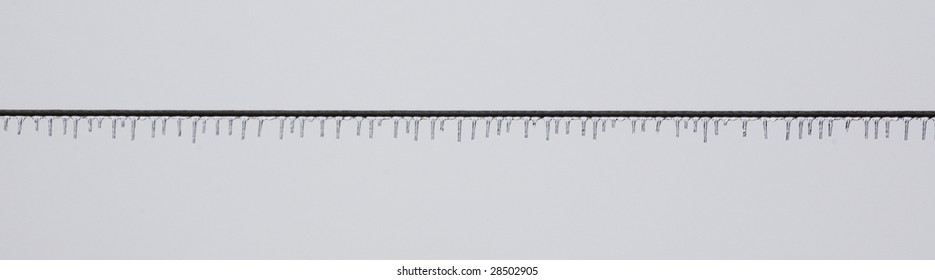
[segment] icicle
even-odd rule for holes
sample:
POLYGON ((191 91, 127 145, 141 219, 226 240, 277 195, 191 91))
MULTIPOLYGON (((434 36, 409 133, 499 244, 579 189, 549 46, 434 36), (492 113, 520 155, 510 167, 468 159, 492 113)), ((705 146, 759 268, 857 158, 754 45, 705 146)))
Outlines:
POLYGON ((601 130, 602 132, 606 132, 607 128, 606 123, 607 125, 607 120, 604 119, 600 119, 601 125, 601 130))
POLYGON ((570 130, 571 124, 570 126, 571 120, 570 118, 566 118, 565 121, 565 129, 566 135, 570 135, 570 130))
POLYGON ((908 141, 909 139, 909 131, 911 118, 905 118, 904 121, 904 141, 908 141))
POLYGON ((646 119, 642 119, 641 122, 641 132, 645 132, 646 130, 646 124, 647 120, 646 119))
MULTIPOLYGON (((306 123, 307 121, 305 117, 301 117, 299 121, 299 130, 300 138, 304 138, 305 133, 305 129, 306 123)), ((358 130, 358 134, 359 136, 359 132, 358 130)))
POLYGON ((693 133, 697 133, 698 131, 698 123, 700 119, 701 118, 694 118, 693 121, 693 133))
POLYGON ((742 123, 742 137, 747 137, 747 126, 748 120, 744 119, 742 123))
POLYGON ((551 127, 551 120, 547 120, 545 126, 546 124, 545 131, 545 136, 547 141, 550 141, 551 127))
POLYGON ((662 120, 658 119, 656 120, 655 133, 659 134, 657 133, 659 133, 661 128, 661 124, 662 120))
POLYGON ((35 130, 38 134, 40 127, 40 125, 41 117, 33 117, 34 127, 35 125, 35 130))
POLYGON ((721 121, 720 119, 716 119, 714 122, 714 134, 715 136, 719 135, 719 124, 721 121))
POLYGON ((813 118, 809 118, 808 120, 807 118, 807 133, 810 137, 813 133, 813 124, 814 120, 813 118))
POLYGON ((845 133, 848 132, 849 132, 849 130, 852 119, 848 118, 845 121, 845 133))
POLYGON ((53 136, 53 123, 54 117, 49 117, 48 120, 48 136, 51 137, 53 136))
POLYGON ((293 117, 289 117, 289 132, 290 134, 294 134, 295 132, 295 123, 297 118, 293 117))
MULTIPOLYGON (((137 118, 133 118, 135 119, 131 119, 131 141, 134 141, 135 139, 136 126, 137 122, 137 118)), ((77 138, 77 134, 75 137, 77 138)))
POLYGON ((510 133, 511 129, 511 125, 514 119, 512 118, 507 118, 506 121, 506 127, 505 131, 506 133, 510 133))
POLYGON ((356 118, 356 136, 358 136, 358 138, 361 134, 361 130, 363 118, 356 118))
POLYGON ((502 118, 497 117, 497 128, 496 133, 498 136, 501 135, 501 130, 502 118))
POLYGON ((202 127, 201 133, 204 134, 206 133, 207 125, 207 119, 205 118, 200 118, 201 122, 201 129, 202 127))
POLYGON ((265 119, 263 118, 258 118, 257 137, 260 138, 261 138, 263 125, 264 125, 265 119))
POLYGON ((17 135, 21 135, 22 132, 23 122, 25 119, 25 117, 19 117, 17 123, 17 135))
POLYGON ((116 139, 117 120, 116 118, 112 118, 112 139, 116 139))
POLYGON ((397 138, 398 136, 398 132, 399 120, 398 118, 394 118, 393 131, 393 138, 397 138))
POLYGON ((88 124, 88 131, 89 133, 93 131, 93 127, 92 122, 93 122, 93 118, 87 118, 88 124))
POLYGON ((818 128, 818 136, 819 140, 823 139, 824 132, 823 134, 824 126, 824 119, 820 119, 819 121, 818 128))
POLYGON ((279 138, 281 141, 284 137, 285 120, 282 118, 278 118, 279 120, 279 138))
POLYGON ((869 139, 869 119, 865 119, 864 122, 864 135, 865 139, 869 139))
POLYGON ((597 140, 598 130, 598 120, 594 119, 596 120, 592 120, 592 140, 597 140))
MULTIPOLYGON (((457 127, 457 141, 460 142, 461 142, 462 124, 462 118, 458 118, 457 127)), ((509 124, 508 122, 507 129, 509 133, 509 124)))
MULTIPOLYGON (((369 139, 373 139, 374 135, 374 121, 376 121, 372 118, 370 118, 368 124, 369 122, 369 128, 368 126, 369 134, 369 139)), ((434 137, 434 130, 433 132, 433 139, 434 137)), ((434 120, 433 122, 433 127, 434 125, 434 120)))
POLYGON ((829 119, 828 122, 828 137, 832 137, 833 126, 836 119, 829 119))
POLYGON ((68 131, 68 122, 69 118, 68 117, 64 117, 63 119, 62 117, 63 128, 62 135, 67 135, 68 131))
POLYGON ((8 131, 8 129, 9 117, 3 117, 3 130, 4 132, 8 131))
POLYGON ((631 134, 635 134, 636 130, 636 126, 637 120, 631 120, 631 130, 632 128, 631 134))
POLYGON ((768 119, 763 119, 764 138, 764 139, 768 139, 768 119))
POLYGON ((486 124, 485 129, 485 138, 489 138, 490 137, 490 133, 491 123, 492 119, 490 118, 486 118, 485 121, 486 124))
POLYGON ((193 120, 192 118, 192 143, 195 144, 196 142, 198 126, 198 122, 199 120, 198 118, 194 118, 193 120))
POLYGON ((320 137, 324 138, 323 137, 325 136, 325 123, 327 119, 327 117, 321 117, 319 123, 320 121, 320 137))
POLYGON ((556 118, 556 119, 552 120, 554 121, 554 134, 557 135, 559 134, 560 126, 560 120, 556 118))
POLYGON ((336 136, 335 134, 336 139, 340 139, 341 129, 341 124, 343 120, 343 118, 339 118, 341 117, 335 119, 336 123, 336 131, 335 129, 336 134, 336 136))
POLYGON ((418 141, 419 133, 419 126, 422 119, 421 117, 418 117, 414 119, 414 132, 413 130, 414 137, 414 141, 418 141))
POLYGON ((244 118, 242 119, 241 136, 241 140, 245 140, 246 131, 247 127, 247 123, 249 119, 250 118, 244 118))
POLYGON ((785 139, 787 142, 790 138, 791 124, 792 119, 788 118, 785 121, 785 139))
POLYGON ((928 120, 924 119, 922 119, 922 140, 924 141, 926 138, 927 132, 926 134, 928 120))
POLYGON ((97 119, 97 128, 100 129, 102 128, 102 123, 104 119, 103 117, 97 119))
POLYGON ((151 123, 151 138, 155 138, 156 132, 156 121, 158 121, 154 118, 152 118, 150 119, 151 123))
POLYGON ((890 119, 886 119, 884 124, 885 126, 885 138, 888 139, 890 138, 890 125, 891 121, 890 119))
POLYGON ((409 118, 405 118, 405 133, 408 134, 410 133, 410 120, 409 118))
POLYGON ((873 118, 874 126, 874 140, 879 139, 879 124, 880 120, 879 118, 875 118, 874 120, 873 118))
MULTIPOLYGON (((233 130, 233 125, 234 127, 233 121, 234 123, 234 118, 230 118, 229 120, 228 118, 228 128, 229 128, 228 132, 228 136, 232 136, 233 130)), ((245 120, 244 123, 245 125, 245 120)), ((303 124, 304 126, 304 123, 303 124)))
POLYGON ((586 134, 586 122, 589 120, 586 118, 581 118, 580 121, 581 132, 581 136, 585 136, 586 134))
POLYGON ((703 142, 706 143, 708 142, 708 125, 709 119, 707 118, 705 118, 703 122, 703 142))
POLYGON ((676 138, 678 138, 680 137, 680 133, 681 127, 680 127, 682 119, 676 119, 675 122, 675 134, 676 138))
POLYGON ((471 138, 471 140, 475 140, 475 135, 477 119, 475 118, 473 118, 472 121, 471 138))
POLYGON ((73 119, 73 139, 77 139, 78 137, 78 127, 79 117, 78 119, 77 117, 73 119))
POLYGON ((439 125, 439 131, 444 131, 445 129, 445 124, 447 120, 446 118, 442 118, 439 125))
POLYGON ((798 138, 799 140, 803 139, 803 133, 804 119, 799 119, 798 122, 798 138))
POLYGON ((528 138, 529 134, 529 127, 530 119, 528 118, 524 118, 524 138, 528 138))
POLYGON ((215 124, 216 132, 216 136, 219 136, 220 134, 220 124, 221 118, 215 118, 215 124))

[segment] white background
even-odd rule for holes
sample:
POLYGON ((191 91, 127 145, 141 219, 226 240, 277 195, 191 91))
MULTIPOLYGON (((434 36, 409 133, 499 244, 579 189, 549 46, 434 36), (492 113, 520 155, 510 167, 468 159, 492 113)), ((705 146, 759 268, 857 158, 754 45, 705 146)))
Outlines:
MULTIPOLYGON (((37 134, 28 121, 23 135, 0 131, 0 259, 724 259, 887 259, 932 258, 935 253, 935 190, 930 186, 935 128, 929 127, 928 141, 920 141, 920 122, 913 123, 912 142, 901 142, 901 123, 895 123, 893 139, 864 141, 861 123, 833 140, 784 142, 779 128, 764 142, 758 129, 743 140, 735 123, 705 146, 696 133, 676 140, 670 126, 657 135, 631 136, 627 125, 595 140, 569 136, 544 142, 540 125, 529 140, 519 134, 458 144, 449 130, 436 141, 393 140, 386 125, 373 141, 356 138, 347 130, 341 140, 313 138, 276 140, 274 122, 262 139, 206 136, 193 146, 187 138, 149 137, 145 126, 136 142, 129 142, 126 128, 114 141, 105 129, 75 140, 63 135, 45 136, 45 122, 37 134)), ((870 109, 931 110, 935 95, 935 3, 928 1, 161 1, 4 1, 0 7, 0 108, 161 109, 606 109, 825 110, 870 109)))

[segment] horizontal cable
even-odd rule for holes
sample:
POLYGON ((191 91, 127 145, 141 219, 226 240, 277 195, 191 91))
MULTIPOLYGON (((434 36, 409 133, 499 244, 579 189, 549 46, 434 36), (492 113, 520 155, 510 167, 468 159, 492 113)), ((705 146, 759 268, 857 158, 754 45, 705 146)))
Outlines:
POLYGON ((308 117, 316 116, 333 117, 642 117, 663 118, 667 117, 772 118, 814 118, 827 117, 850 118, 878 118, 882 117, 899 118, 935 117, 935 111, 614 111, 604 110, 600 111, 578 110, 58 110, 27 109, 23 110, 0 110, 0 115, 15 116, 128 116, 151 117, 308 117))

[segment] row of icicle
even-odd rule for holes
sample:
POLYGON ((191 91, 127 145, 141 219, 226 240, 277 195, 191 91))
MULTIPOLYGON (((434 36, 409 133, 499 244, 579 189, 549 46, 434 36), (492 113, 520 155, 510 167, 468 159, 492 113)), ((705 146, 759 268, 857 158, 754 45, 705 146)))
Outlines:
POLYGON ((123 116, 76 117, 62 116, 0 116, 4 133, 14 125, 17 135, 22 133, 25 121, 33 122, 37 133, 40 129, 40 123, 47 122, 48 136, 53 136, 55 122, 61 123, 62 134, 67 135, 70 131, 74 138, 78 138, 80 124, 86 124, 89 134, 96 127, 101 130, 106 122, 110 126, 112 138, 116 139, 118 128, 124 128, 130 123, 130 140, 135 140, 138 122, 147 122, 150 126, 150 137, 167 134, 167 123, 176 122, 178 138, 183 135, 183 122, 190 123, 192 142, 196 143, 198 132, 206 134, 210 126, 216 136, 223 132, 230 136, 234 135, 235 121, 240 123, 240 139, 246 139, 248 122, 256 122, 256 137, 262 136, 264 123, 271 121, 278 125, 279 138, 283 139, 286 129, 291 134, 298 132, 300 137, 304 137, 307 123, 319 123, 319 137, 325 137, 327 124, 332 122, 335 137, 340 139, 342 123, 347 121, 356 124, 356 135, 361 137, 361 130, 366 125, 368 137, 374 138, 374 126, 383 126, 385 122, 391 122, 393 127, 393 137, 398 139, 401 122, 407 135, 412 131, 414 141, 418 141, 420 124, 429 125, 431 139, 435 139, 435 130, 444 131, 447 122, 456 122, 457 141, 462 141, 462 132, 466 124, 470 130, 469 139, 473 140, 478 137, 478 122, 482 125, 484 137, 489 138, 493 129, 496 135, 510 133, 513 122, 523 123, 524 137, 528 139, 531 128, 544 125, 546 141, 553 135, 560 135, 563 126, 565 135, 571 134, 573 124, 580 130, 580 136, 587 136, 589 126, 592 138, 597 140, 599 132, 606 132, 608 126, 615 128, 621 123, 630 127, 632 133, 646 132, 648 124, 658 134, 664 124, 674 124, 676 138, 690 128, 693 133, 702 130, 704 142, 708 141, 709 127, 718 136, 720 127, 733 123, 740 123, 743 137, 747 137, 749 123, 762 123, 763 138, 768 139, 770 123, 780 122, 785 127, 785 140, 795 137, 802 140, 803 134, 812 135, 815 130, 819 139, 832 136, 836 124, 843 123, 846 131, 850 130, 851 124, 856 121, 863 123, 863 135, 865 139, 880 139, 881 129, 885 138, 890 138, 892 122, 903 121, 903 139, 908 141, 910 137, 910 123, 921 122, 921 139, 925 141, 929 121, 935 122, 934 118, 890 118, 884 117, 862 118, 750 118, 686 117, 649 118, 641 117, 145 117, 123 116))

